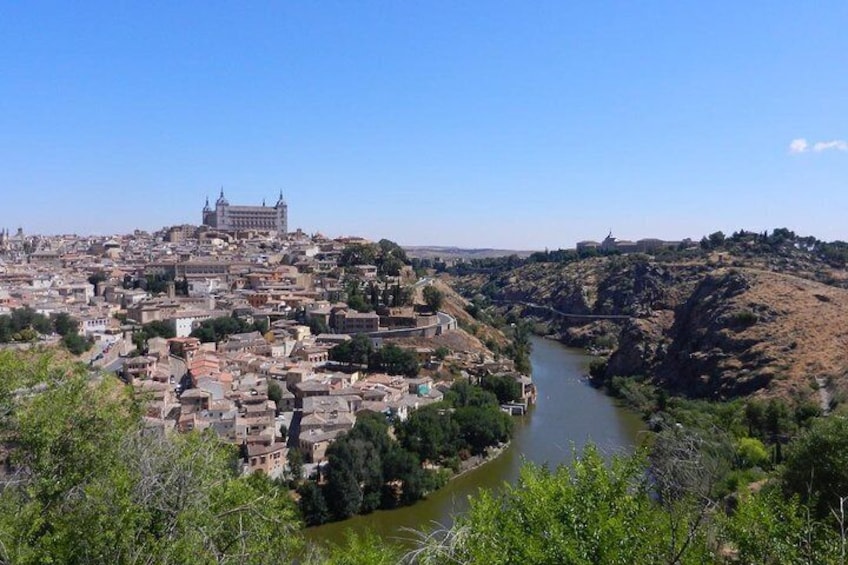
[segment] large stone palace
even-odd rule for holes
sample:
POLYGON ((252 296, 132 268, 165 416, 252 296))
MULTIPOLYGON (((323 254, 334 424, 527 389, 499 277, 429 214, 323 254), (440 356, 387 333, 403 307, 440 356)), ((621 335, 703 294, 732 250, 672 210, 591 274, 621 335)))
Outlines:
POLYGON ((225 196, 222 188, 213 210, 210 206, 208 197, 202 213, 202 224, 219 230, 231 232, 238 231, 262 231, 275 232, 280 235, 285 235, 287 231, 287 206, 281 191, 275 206, 266 206, 264 202, 261 206, 230 205, 225 196))

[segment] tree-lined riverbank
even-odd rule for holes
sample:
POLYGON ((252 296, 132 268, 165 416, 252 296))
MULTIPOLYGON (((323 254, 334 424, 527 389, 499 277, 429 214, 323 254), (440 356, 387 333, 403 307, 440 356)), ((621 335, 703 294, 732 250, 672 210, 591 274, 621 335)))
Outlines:
POLYGON ((538 403, 527 416, 516 418, 515 433, 509 446, 497 457, 474 469, 455 478, 447 485, 424 500, 411 506, 388 511, 377 511, 366 515, 305 530, 307 540, 317 542, 341 542, 348 531, 361 533, 370 530, 389 540, 410 540, 414 536, 409 530, 422 530, 451 525, 453 516, 468 509, 468 496, 477 493, 480 488, 498 488, 506 482, 515 482, 523 460, 554 465, 570 460, 572 447, 580 449, 589 439, 607 453, 631 451, 638 440, 637 435, 645 427, 637 415, 618 406, 612 398, 588 386, 584 378, 590 358, 578 350, 568 349, 553 341, 533 337, 531 359, 534 381, 538 389, 538 403))

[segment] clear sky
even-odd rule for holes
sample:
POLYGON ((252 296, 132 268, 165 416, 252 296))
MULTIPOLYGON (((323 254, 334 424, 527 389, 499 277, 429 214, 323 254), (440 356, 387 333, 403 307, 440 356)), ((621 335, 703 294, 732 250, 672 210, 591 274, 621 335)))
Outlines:
POLYGON ((711 231, 783 227, 829 240, 848 238, 848 1, 739 1, 599 2, 541 1, 223 2, 0 2, 0 227, 43 233, 111 233, 198 222, 206 195, 214 199, 221 185, 232 204, 272 203, 282 188, 289 204, 289 228, 390 239, 403 243, 523 249, 569 247, 580 239, 601 239, 610 229, 621 239, 699 237, 711 231))

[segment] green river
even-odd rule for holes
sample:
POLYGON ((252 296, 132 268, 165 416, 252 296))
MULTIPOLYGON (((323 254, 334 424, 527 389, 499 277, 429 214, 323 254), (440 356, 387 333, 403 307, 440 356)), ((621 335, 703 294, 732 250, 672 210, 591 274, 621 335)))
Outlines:
POLYGON ((511 446, 495 459, 453 480, 442 489, 414 505, 398 509, 381 511, 304 530, 307 541, 320 543, 341 542, 349 529, 359 532, 370 530, 384 538, 404 543, 412 540, 414 536, 408 529, 427 530, 439 526, 449 526, 454 515, 461 513, 468 507, 468 497, 481 488, 496 488, 517 478, 523 460, 554 465, 570 460, 573 447, 579 448, 590 440, 607 453, 632 451, 644 426, 638 415, 617 405, 613 399, 588 385, 583 377, 587 372, 590 358, 581 351, 567 348, 554 341, 532 337, 533 348, 531 358, 533 377, 538 393, 537 405, 526 416, 517 418, 515 434, 511 446))

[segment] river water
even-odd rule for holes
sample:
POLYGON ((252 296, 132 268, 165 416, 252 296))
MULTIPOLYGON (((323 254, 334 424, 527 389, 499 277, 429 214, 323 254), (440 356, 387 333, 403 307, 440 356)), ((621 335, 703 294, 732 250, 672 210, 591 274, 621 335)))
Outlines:
POLYGON ((509 448, 497 458, 455 479, 425 500, 404 508, 377 512, 305 530, 307 540, 314 543, 341 542, 349 529, 361 533, 369 530, 384 538, 406 544, 415 538, 408 530, 427 530, 452 524, 452 517, 468 509, 468 498, 482 488, 491 489, 516 480, 523 460, 552 466, 569 461, 574 448, 579 449, 588 441, 592 441, 607 453, 627 453, 632 451, 644 426, 637 415, 617 405, 614 400, 588 385, 582 377, 587 371, 590 358, 581 351, 567 348, 554 341, 533 337, 532 342, 531 366, 538 393, 537 403, 527 416, 517 418, 514 437, 509 448))

